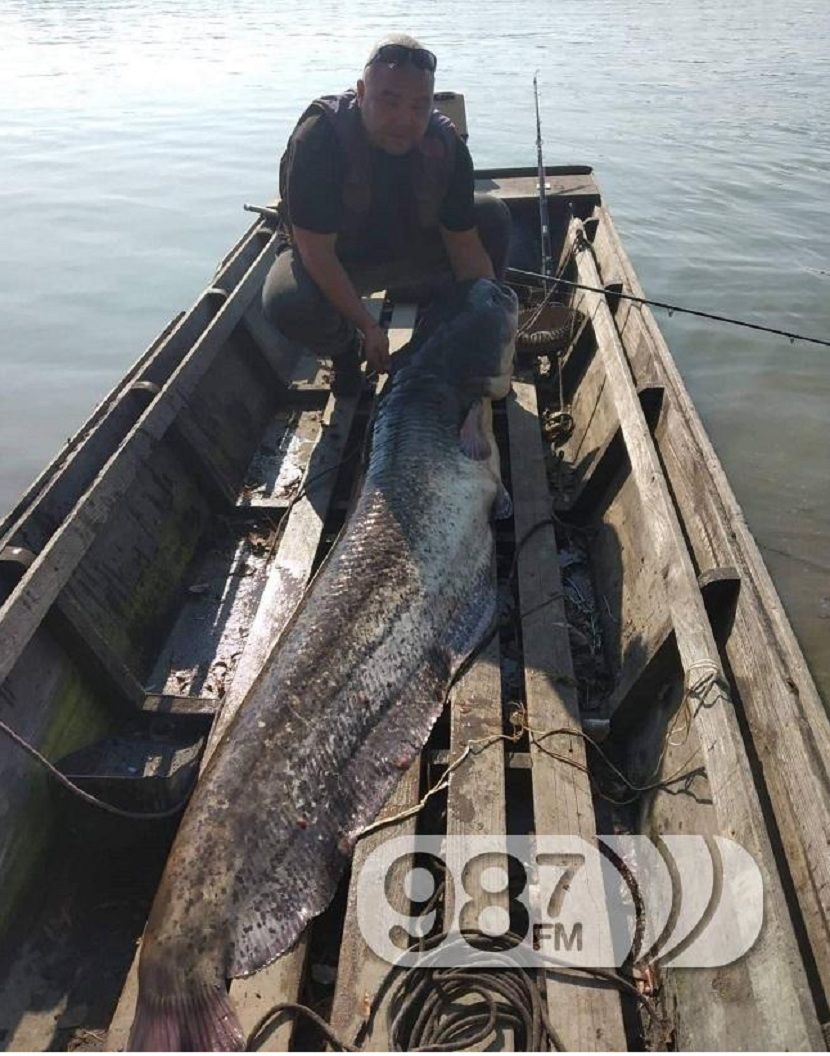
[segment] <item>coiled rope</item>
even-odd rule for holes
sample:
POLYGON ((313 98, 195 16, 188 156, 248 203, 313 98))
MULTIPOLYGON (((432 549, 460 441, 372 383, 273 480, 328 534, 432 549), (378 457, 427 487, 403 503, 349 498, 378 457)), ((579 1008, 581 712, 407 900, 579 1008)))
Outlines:
MULTIPOLYGON (((417 943, 412 949, 427 953, 418 966, 393 965, 382 981, 368 1015, 351 1040, 341 1038, 317 1011, 299 1003, 284 1003, 274 1006, 256 1023, 247 1040, 247 1052, 261 1049, 285 1014, 301 1015, 316 1025, 328 1042, 340 1051, 360 1052, 382 1007, 387 1009, 390 1050, 398 1052, 464 1052, 498 1037, 502 1031, 513 1031, 513 1051, 567 1051, 548 1015, 543 973, 549 972, 569 979, 578 976, 598 979, 634 997, 656 1024, 665 1024, 654 1003, 629 980, 612 969, 566 965, 534 949, 534 957, 542 966, 529 968, 518 963, 509 953, 525 940, 513 931, 494 937, 475 930, 465 930, 450 937, 444 931, 417 943), (454 949, 464 963, 455 968, 430 964, 430 953, 443 958, 454 949), (504 967, 492 966, 495 957, 504 967)), ((439 886, 432 900, 441 899, 443 885, 439 886)))

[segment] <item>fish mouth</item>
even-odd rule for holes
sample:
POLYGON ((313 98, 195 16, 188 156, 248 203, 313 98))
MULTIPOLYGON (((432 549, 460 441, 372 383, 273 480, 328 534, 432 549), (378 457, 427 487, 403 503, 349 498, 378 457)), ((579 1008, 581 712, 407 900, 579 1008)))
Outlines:
POLYGON ((431 374, 451 384, 468 398, 502 399, 509 391, 512 374, 518 318, 518 303, 516 295, 510 286, 490 278, 480 278, 455 284, 429 306, 421 333, 416 338, 406 364, 423 375, 431 374))

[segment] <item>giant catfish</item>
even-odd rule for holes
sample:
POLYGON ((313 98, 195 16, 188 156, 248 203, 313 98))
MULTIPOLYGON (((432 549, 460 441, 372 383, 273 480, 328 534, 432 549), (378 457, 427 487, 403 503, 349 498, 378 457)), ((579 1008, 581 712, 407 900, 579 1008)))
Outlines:
POLYGON ((491 425, 489 399, 504 397, 509 390, 517 322, 517 298, 507 286, 486 278, 456 286, 426 328, 398 358, 377 410, 363 487, 344 531, 280 637, 206 767, 184 815, 145 929, 140 959, 138 1006, 128 1046, 133 1050, 240 1049, 245 1041, 227 993, 227 979, 254 973, 290 949, 308 922, 329 904, 361 829, 374 819, 407 765, 422 748, 443 706, 454 673, 484 637, 495 616, 492 518, 506 502, 491 425))

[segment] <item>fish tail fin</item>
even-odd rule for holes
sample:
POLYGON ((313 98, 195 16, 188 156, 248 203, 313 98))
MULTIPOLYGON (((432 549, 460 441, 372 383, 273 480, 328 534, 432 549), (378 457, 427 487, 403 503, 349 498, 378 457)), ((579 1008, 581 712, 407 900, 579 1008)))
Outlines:
POLYGON ((227 992, 225 986, 196 979, 183 986, 169 987, 158 985, 170 977, 167 972, 157 974, 150 968, 141 973, 137 1007, 127 1046, 129 1051, 242 1051, 245 1047, 246 1039, 227 992))

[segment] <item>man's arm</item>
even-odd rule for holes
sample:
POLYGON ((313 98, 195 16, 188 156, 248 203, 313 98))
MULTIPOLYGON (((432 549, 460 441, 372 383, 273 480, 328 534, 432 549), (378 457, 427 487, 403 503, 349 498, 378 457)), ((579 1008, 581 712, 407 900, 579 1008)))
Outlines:
POLYGON ((439 214, 440 231, 455 279, 459 281, 481 278, 494 278, 491 259, 483 246, 478 233, 474 200, 475 179, 473 162, 466 144, 459 138, 456 143, 454 168, 446 195, 439 214))
POLYGON ((348 275, 335 252, 336 234, 321 234, 295 226, 292 229, 294 243, 306 270, 326 298, 338 312, 357 327, 364 335, 364 349, 369 367, 375 370, 386 371, 389 363, 389 348, 388 337, 380 326, 367 312, 348 275))
POLYGON ((458 281, 481 278, 495 278, 491 260, 481 242, 477 228, 461 231, 454 231, 441 226, 440 230, 446 251, 449 258, 454 277, 458 281))

